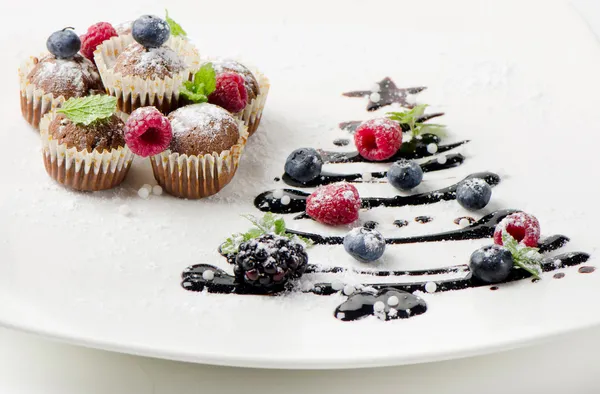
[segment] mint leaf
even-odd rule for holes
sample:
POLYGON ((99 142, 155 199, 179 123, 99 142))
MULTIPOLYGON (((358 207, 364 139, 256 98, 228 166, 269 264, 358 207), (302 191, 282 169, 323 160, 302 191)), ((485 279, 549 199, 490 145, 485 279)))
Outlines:
POLYGON ((58 113, 62 113, 74 123, 87 126, 96 121, 108 118, 114 114, 116 110, 117 99, 115 97, 108 95, 94 95, 81 98, 72 98, 63 103, 60 109, 57 110, 58 113))
POLYGON ((278 235, 284 235, 286 230, 286 227, 284 219, 280 217, 275 220, 274 225, 275 233, 278 235))
POLYGON ((176 22, 171 18, 170 19, 168 11, 169 10, 165 9, 166 15, 165 20, 169 26, 170 27, 171 35, 175 36, 186 37, 187 37, 187 34, 185 30, 176 22))
POLYGON ((216 74, 211 62, 202 65, 201 67, 194 75, 193 81, 184 81, 180 89, 180 94, 189 101, 193 103, 202 103, 208 101, 208 97, 216 88, 216 74))
POLYGON ((503 230, 502 237, 503 245, 511 254, 513 258, 513 262, 516 267, 526 270, 535 278, 539 279, 542 271, 541 268, 541 263, 543 256, 539 253, 539 249, 528 247, 520 243, 505 230, 503 230))
POLYGON ((410 128, 411 136, 414 138, 425 133, 437 135, 442 137, 445 136, 445 126, 438 124, 426 124, 419 121, 419 118, 424 115, 425 111, 428 106, 427 104, 420 104, 409 110, 401 112, 391 112, 387 113, 388 118, 407 126, 410 128))

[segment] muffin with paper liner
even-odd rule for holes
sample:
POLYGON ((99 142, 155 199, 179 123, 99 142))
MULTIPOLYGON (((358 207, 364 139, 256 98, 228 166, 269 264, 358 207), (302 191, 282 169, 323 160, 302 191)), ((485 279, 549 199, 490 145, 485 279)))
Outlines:
POLYGON ((126 34, 111 38, 98 47, 94 53, 94 58, 107 92, 118 99, 118 110, 129 114, 139 107, 153 106, 166 114, 182 105, 179 93, 179 89, 183 82, 190 80, 193 74, 200 66, 199 52, 184 36, 172 36, 170 25, 164 20, 154 16, 146 15, 137 19, 132 26, 132 34, 126 34))
POLYGON ((131 150, 125 145, 123 116, 116 111, 116 98, 105 95, 95 95, 82 98, 72 98, 63 103, 61 108, 53 110, 41 118, 40 127, 44 163, 48 174, 61 185, 80 191, 96 191, 114 188, 124 180, 129 170, 133 157, 131 150))
POLYGON ((38 57, 30 57, 19 67, 20 99, 22 114, 26 121, 38 129, 41 118, 47 113, 59 107, 67 100, 74 97, 84 97, 90 95, 102 93, 104 89, 95 65, 79 53, 81 42, 78 36, 69 27, 53 33, 48 39, 46 45, 49 52, 38 57))

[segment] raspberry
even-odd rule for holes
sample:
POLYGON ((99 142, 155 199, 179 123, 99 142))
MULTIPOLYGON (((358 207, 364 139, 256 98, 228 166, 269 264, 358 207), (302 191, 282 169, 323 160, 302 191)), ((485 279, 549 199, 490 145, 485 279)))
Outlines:
POLYGON ((81 36, 82 45, 80 50, 81 54, 93 62, 94 62, 94 56, 93 54, 97 47, 105 41, 118 35, 116 31, 110 23, 104 22, 99 22, 89 27, 87 33, 81 36))
POLYGON ((332 225, 348 224, 353 222, 358 219, 361 202, 359 194, 357 190, 353 185, 343 182, 320 187, 307 198, 306 205, 306 213, 314 219, 322 223, 332 225))
POLYGON ((248 96, 243 77, 235 73, 226 72, 216 76, 216 88, 214 92, 209 95, 208 100, 209 103, 217 105, 232 113, 236 113, 241 111, 246 107, 248 100, 248 96))
POLYGON ((241 244, 234 263, 234 273, 238 281, 252 286, 266 293, 270 293, 284 290, 287 282, 291 279, 299 278, 304 272, 308 261, 308 257, 303 246, 284 237, 268 234, 241 244))
POLYGON ((519 212, 510 215, 503 219, 496 227, 494 234, 494 242, 498 245, 503 245, 502 236, 503 230, 506 230, 514 239, 528 247, 537 247, 540 236, 540 226, 539 222, 535 216, 523 212, 519 212))
POLYGON ((354 136, 355 144, 360 155, 368 160, 375 161, 380 161, 385 160, 393 156, 399 149, 402 143, 402 130, 398 123, 386 118, 379 118, 363 122, 356 130, 354 136))
POLYGON ((146 157, 158 154, 168 148, 172 138, 172 130, 171 125, 167 117, 166 117, 154 107, 143 107, 137 109, 131 114, 126 123, 124 129, 124 135, 126 143, 132 152, 142 157, 146 157))

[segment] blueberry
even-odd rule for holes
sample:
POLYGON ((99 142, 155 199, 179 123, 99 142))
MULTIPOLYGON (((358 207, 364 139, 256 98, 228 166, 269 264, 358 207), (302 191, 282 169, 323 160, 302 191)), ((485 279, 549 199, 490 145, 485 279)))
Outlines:
POLYGON ((392 164, 387 173, 387 178, 390 184, 396 188, 402 190, 409 190, 417 186, 422 182, 423 176, 422 168, 416 162, 403 159, 392 164))
POLYGON ((133 37, 138 43, 147 48, 157 48, 162 46, 168 39, 170 35, 170 27, 166 21, 156 16, 150 15, 144 15, 133 22, 132 29, 132 33, 133 37))
POLYGON ((308 182, 315 179, 320 175, 323 164, 323 160, 317 151, 312 148, 301 148, 292 152, 288 157, 285 164, 285 172, 292 177, 292 178, 301 182, 308 182))
POLYGON ((479 210, 485 207, 489 202, 491 198, 492 192, 491 188, 485 180, 477 178, 463 180, 457 187, 456 194, 457 200, 462 207, 469 210, 479 210))
POLYGON ((386 246, 384 237, 377 230, 362 227, 351 230, 344 238, 344 248, 351 256, 360 261, 365 263, 372 262, 380 258, 383 254, 386 246))
POLYGON ((506 249, 497 245, 489 245, 475 251, 471 256, 470 261, 470 268, 473 276, 478 279, 486 283, 497 283, 505 280, 508 276, 513 267, 513 258, 510 252, 506 249))
POLYGON ((70 28, 65 28, 65 29, 52 33, 47 40, 46 45, 49 52, 59 59, 67 59, 71 58, 77 54, 81 47, 81 41, 78 35, 70 28))

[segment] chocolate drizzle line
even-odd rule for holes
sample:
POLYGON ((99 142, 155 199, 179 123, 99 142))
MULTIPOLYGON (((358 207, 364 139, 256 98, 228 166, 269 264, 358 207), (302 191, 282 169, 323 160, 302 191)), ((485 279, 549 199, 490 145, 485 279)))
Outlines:
MULTIPOLYGON (((398 88, 392 80, 388 76, 378 83, 380 89, 379 93, 380 97, 380 101, 374 102, 369 98, 369 101, 367 105, 367 111, 374 111, 382 107, 389 105, 393 103, 397 103, 406 108, 413 108, 414 104, 407 103, 407 94, 416 94, 426 89, 426 87, 398 88)), ((344 96, 349 97, 367 97, 371 95, 372 91, 370 90, 363 90, 361 91, 354 91, 343 93, 344 96)))
MULTIPOLYGON (((344 122, 340 122, 338 126, 341 130, 347 131, 353 134, 363 121, 346 121, 344 122)), ((416 123, 422 123, 426 122, 431 119, 445 115, 442 111, 439 113, 425 114, 421 116, 416 119, 416 123)), ((401 123, 400 126, 405 132, 410 130, 410 125, 401 123)))
MULTIPOLYGON (((305 187, 315 187, 343 181, 348 182, 364 182, 362 179, 364 174, 359 173, 349 174, 340 174, 324 172, 318 177, 312 181, 304 182, 298 181, 291 177, 289 174, 285 173, 282 176, 283 181, 289 186, 302 188, 305 187)), ((446 156, 446 162, 442 164, 439 163, 437 159, 432 159, 420 165, 424 173, 444 170, 460 166, 465 160, 464 156, 460 154, 450 154, 446 156)), ((370 174, 373 179, 386 179, 387 172, 371 172, 370 174)))
MULTIPOLYGON (((398 195, 394 197, 386 198, 370 197, 362 198, 362 208, 367 209, 381 206, 392 207, 396 207, 420 205, 452 200, 456 199, 456 190, 458 183, 448 187, 434 191, 424 193, 405 196, 398 195)), ((287 204, 283 204, 280 199, 273 196, 274 190, 264 192, 256 197, 254 203, 257 208, 264 212, 270 212, 279 214, 304 212, 306 205, 306 200, 310 194, 302 191, 291 189, 284 189, 282 194, 290 197, 290 202, 287 204)), ((497 185, 500 181, 500 177, 496 174, 489 172, 482 172, 469 175, 465 179, 479 178, 484 180, 491 186, 497 185)))

